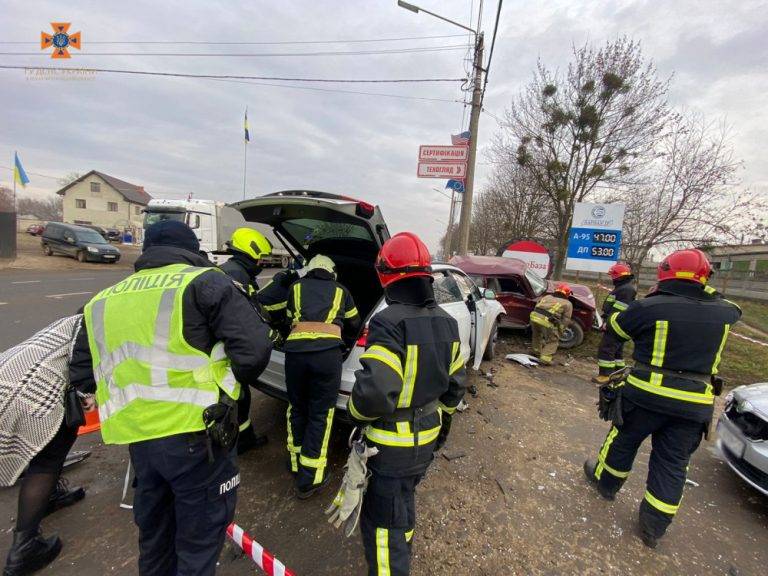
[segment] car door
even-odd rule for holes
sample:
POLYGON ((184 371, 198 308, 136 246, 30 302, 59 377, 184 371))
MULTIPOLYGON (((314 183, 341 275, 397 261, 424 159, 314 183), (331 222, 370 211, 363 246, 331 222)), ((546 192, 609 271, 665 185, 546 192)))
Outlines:
POLYGON ((509 276, 496 278, 500 288, 496 298, 504 307, 506 312, 505 325, 517 328, 522 328, 528 326, 530 321, 530 314, 534 307, 536 302, 528 293, 528 289, 522 278, 509 276))
POLYGON ((74 232, 65 229, 63 232, 63 241, 61 244, 61 249, 64 254, 72 256, 75 256, 77 252, 76 239, 74 232))
POLYGON ((433 273, 434 282, 433 287, 437 304, 441 306, 448 314, 455 318, 458 324, 460 338, 461 356, 466 361, 470 360, 471 348, 472 319, 468 308, 465 303, 460 289, 454 277, 449 275, 447 271, 438 271, 433 273))
POLYGON ((461 292, 463 300, 470 314, 472 326, 470 344, 473 355, 473 368, 477 369, 481 362, 483 353, 488 342, 494 318, 490 318, 490 311, 485 300, 476 286, 469 277, 459 270, 452 270, 448 273, 454 277, 461 292))

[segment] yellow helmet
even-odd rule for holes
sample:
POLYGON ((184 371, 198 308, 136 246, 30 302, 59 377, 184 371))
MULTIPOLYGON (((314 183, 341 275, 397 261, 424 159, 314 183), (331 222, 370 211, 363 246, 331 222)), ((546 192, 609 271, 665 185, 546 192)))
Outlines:
POLYGON ((336 277, 336 269, 335 264, 332 259, 322 254, 318 254, 313 257, 308 263, 305 270, 310 271, 316 269, 321 269, 326 271, 336 277))
POLYGON ((251 228, 238 228, 232 235, 231 240, 227 243, 230 248, 241 252, 249 256, 255 260, 257 260, 272 253, 273 248, 269 240, 263 234, 256 230, 251 228))

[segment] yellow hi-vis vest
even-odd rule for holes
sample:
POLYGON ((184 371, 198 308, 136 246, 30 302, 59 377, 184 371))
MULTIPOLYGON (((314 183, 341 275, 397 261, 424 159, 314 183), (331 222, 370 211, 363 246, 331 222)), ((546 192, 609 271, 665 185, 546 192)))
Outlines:
POLYGON ((97 387, 96 398, 98 406, 103 440, 108 444, 124 444, 184 433, 200 431, 205 428, 202 417, 203 409, 219 401, 219 391, 223 390, 234 399, 238 399, 240 388, 233 375, 222 342, 216 345, 210 355, 189 345, 183 337, 182 303, 184 292, 191 281, 202 273, 217 273, 216 269, 193 267, 183 264, 172 265, 139 271, 115 285, 100 292, 85 307, 84 314, 97 387))

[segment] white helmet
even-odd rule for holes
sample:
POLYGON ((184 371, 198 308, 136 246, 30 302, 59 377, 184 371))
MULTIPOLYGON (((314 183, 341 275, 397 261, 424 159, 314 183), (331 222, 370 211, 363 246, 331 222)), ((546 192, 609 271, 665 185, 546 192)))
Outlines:
POLYGON ((331 274, 336 278, 336 268, 334 262, 329 257, 319 254, 310 259, 306 267, 306 272, 317 269, 325 270, 331 274))

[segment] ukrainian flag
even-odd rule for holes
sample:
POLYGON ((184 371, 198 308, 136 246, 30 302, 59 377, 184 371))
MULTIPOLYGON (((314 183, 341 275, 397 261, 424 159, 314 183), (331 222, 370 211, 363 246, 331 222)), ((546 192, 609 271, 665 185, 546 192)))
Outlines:
POLYGON ((245 141, 246 143, 250 141, 249 132, 249 125, 248 123, 247 108, 245 112, 244 125, 244 131, 245 137, 244 135, 245 141))
POLYGON ((23 187, 30 181, 22 165, 17 153, 15 151, 14 174, 14 180, 23 187))

